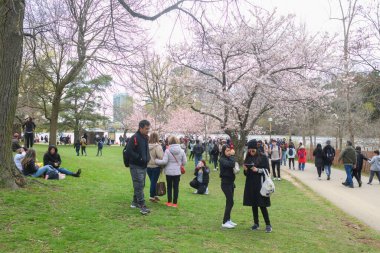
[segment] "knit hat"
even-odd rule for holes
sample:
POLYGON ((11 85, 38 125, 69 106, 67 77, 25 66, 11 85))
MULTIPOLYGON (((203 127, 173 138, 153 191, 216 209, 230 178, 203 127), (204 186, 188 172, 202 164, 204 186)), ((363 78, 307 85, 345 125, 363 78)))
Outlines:
POLYGON ((257 140, 255 139, 250 140, 247 144, 248 148, 249 149, 257 149, 257 140))

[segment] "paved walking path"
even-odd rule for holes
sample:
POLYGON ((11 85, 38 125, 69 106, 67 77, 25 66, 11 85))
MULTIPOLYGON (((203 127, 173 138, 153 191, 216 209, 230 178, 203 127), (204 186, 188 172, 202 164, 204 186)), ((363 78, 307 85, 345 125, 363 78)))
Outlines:
POLYGON ((326 180, 326 174, 322 174, 322 180, 318 180, 317 170, 313 164, 306 164, 305 172, 299 171, 296 164, 296 170, 289 170, 288 168, 282 167, 282 172, 287 172, 294 176, 314 191, 324 197, 350 215, 355 217, 376 230, 380 231, 380 185, 376 175, 371 185, 368 185, 368 177, 362 176, 363 186, 359 188, 355 178, 354 180, 355 189, 347 188, 340 183, 346 180, 346 173, 342 170, 336 169, 332 169, 331 178, 330 182, 326 180))

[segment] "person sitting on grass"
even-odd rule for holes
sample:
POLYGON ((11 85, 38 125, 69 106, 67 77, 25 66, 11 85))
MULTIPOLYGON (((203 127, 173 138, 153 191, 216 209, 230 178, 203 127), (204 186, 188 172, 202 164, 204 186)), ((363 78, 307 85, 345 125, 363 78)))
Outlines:
POLYGON ((51 166, 47 165, 40 168, 39 167, 36 163, 36 153, 34 149, 29 149, 26 153, 24 158, 21 163, 22 165, 22 171, 25 176, 29 176, 37 178, 43 175, 46 180, 49 179, 49 173, 54 171, 54 170, 51 166))
POLYGON ((372 185, 372 181, 374 177, 375 173, 376 174, 380 184, 380 155, 379 150, 374 150, 375 156, 370 159, 369 162, 371 165, 370 172, 370 176, 368 184, 371 185, 372 185))
POLYGON ((14 133, 12 140, 12 151, 15 152, 19 149, 21 148, 21 146, 19 142, 19 135, 18 133, 14 133))
POLYGON ((190 182, 190 186, 196 189, 195 194, 208 194, 209 192, 208 193, 209 176, 210 170, 207 166, 205 160, 200 160, 196 168, 194 174, 196 177, 190 182))
POLYGON ((58 155, 58 150, 56 146, 52 145, 51 144, 48 148, 48 151, 45 153, 43 158, 44 166, 49 165, 51 166, 59 172, 63 174, 68 175, 75 177, 80 177, 81 171, 81 169, 80 169, 75 173, 68 170, 60 167, 61 163, 61 159, 59 153, 58 155))
POLYGON ((27 149, 25 148, 20 148, 16 150, 16 154, 14 158, 14 162, 19 171, 21 172, 23 171, 22 164, 22 160, 24 159, 27 149))

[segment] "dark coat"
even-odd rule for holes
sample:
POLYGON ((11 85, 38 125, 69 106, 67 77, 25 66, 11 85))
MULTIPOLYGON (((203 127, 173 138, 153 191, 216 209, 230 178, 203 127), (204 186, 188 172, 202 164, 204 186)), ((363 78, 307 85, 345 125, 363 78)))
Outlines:
POLYGON ((12 151, 14 152, 19 149, 21 148, 21 144, 20 146, 19 141, 18 139, 12 139, 12 151))
POLYGON ((323 149, 323 153, 324 165, 326 165, 331 166, 334 160, 335 155, 336 153, 335 154, 335 149, 330 145, 326 145, 323 149), (328 158, 327 155, 330 151, 331 154, 333 154, 333 157, 332 158, 328 158))
POLYGON ((262 186, 262 182, 265 181, 265 177, 263 173, 254 172, 250 169, 254 166, 248 164, 255 164, 254 168, 255 167, 259 169, 265 169, 269 171, 269 163, 268 159, 265 155, 258 156, 246 156, 245 163, 248 169, 248 170, 243 172, 246 177, 243 205, 246 206, 251 206, 268 207, 271 205, 270 198, 262 196, 260 192, 262 186))
POLYGON ((324 166, 324 156, 323 151, 320 147, 320 149, 316 148, 313 152, 313 156, 315 157, 315 165, 318 169, 319 168, 324 166))
MULTIPOLYGON (((209 183, 209 177, 210 169, 208 167, 204 167, 203 170, 202 184, 208 185, 209 183)), ((196 168, 195 171, 194 175, 196 176, 195 180, 197 180, 198 175, 199 171, 200 168, 196 168)))
POLYGON ((356 155, 357 161, 355 166, 354 167, 355 170, 362 170, 363 166, 363 162, 364 160, 368 161, 368 158, 361 153, 362 152, 356 151, 356 155))
POLYGON ((61 164, 61 159, 59 153, 58 155, 58 150, 55 146, 51 145, 48 149, 48 152, 45 153, 43 159, 44 166, 49 165, 53 166, 55 168, 59 168, 61 164), (56 151, 54 155, 52 155, 50 154, 50 150, 53 149, 54 147, 56 151), (58 163, 58 166, 55 166, 55 163, 58 163))
POLYGON ((129 163, 133 165, 140 166, 146 168, 148 163, 150 160, 150 155, 149 148, 148 139, 145 135, 144 137, 138 130, 129 140, 126 149, 126 151, 129 157, 129 163))
POLYGON ((220 161, 220 176, 222 184, 233 184, 235 180, 235 174, 233 173, 233 169, 235 166, 235 159, 233 156, 229 157, 222 155, 220 158, 219 163, 220 161))
POLYGON ((34 174, 38 169, 36 167, 35 162, 34 160, 30 160, 24 167, 23 165, 23 171, 22 171, 25 176, 28 176, 34 174))

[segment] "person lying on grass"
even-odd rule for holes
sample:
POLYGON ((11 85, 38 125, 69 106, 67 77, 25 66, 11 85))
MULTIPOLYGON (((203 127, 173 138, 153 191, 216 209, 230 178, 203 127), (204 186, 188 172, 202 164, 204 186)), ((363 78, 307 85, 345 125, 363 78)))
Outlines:
POLYGON ((61 165, 61 159, 59 153, 58 155, 58 150, 56 146, 52 145, 51 144, 48 148, 48 151, 45 153, 43 158, 44 166, 49 165, 51 166, 60 173, 67 175, 70 175, 74 177, 80 177, 81 171, 81 169, 77 169, 79 170, 75 173, 68 170, 60 167, 61 165))
POLYGON ((29 176, 37 178, 37 177, 44 176, 45 180, 49 179, 49 174, 53 172, 54 172, 54 168, 48 165, 40 168, 36 163, 36 153, 34 149, 29 149, 26 153, 24 158, 21 163, 22 165, 22 171, 25 176, 29 176))

